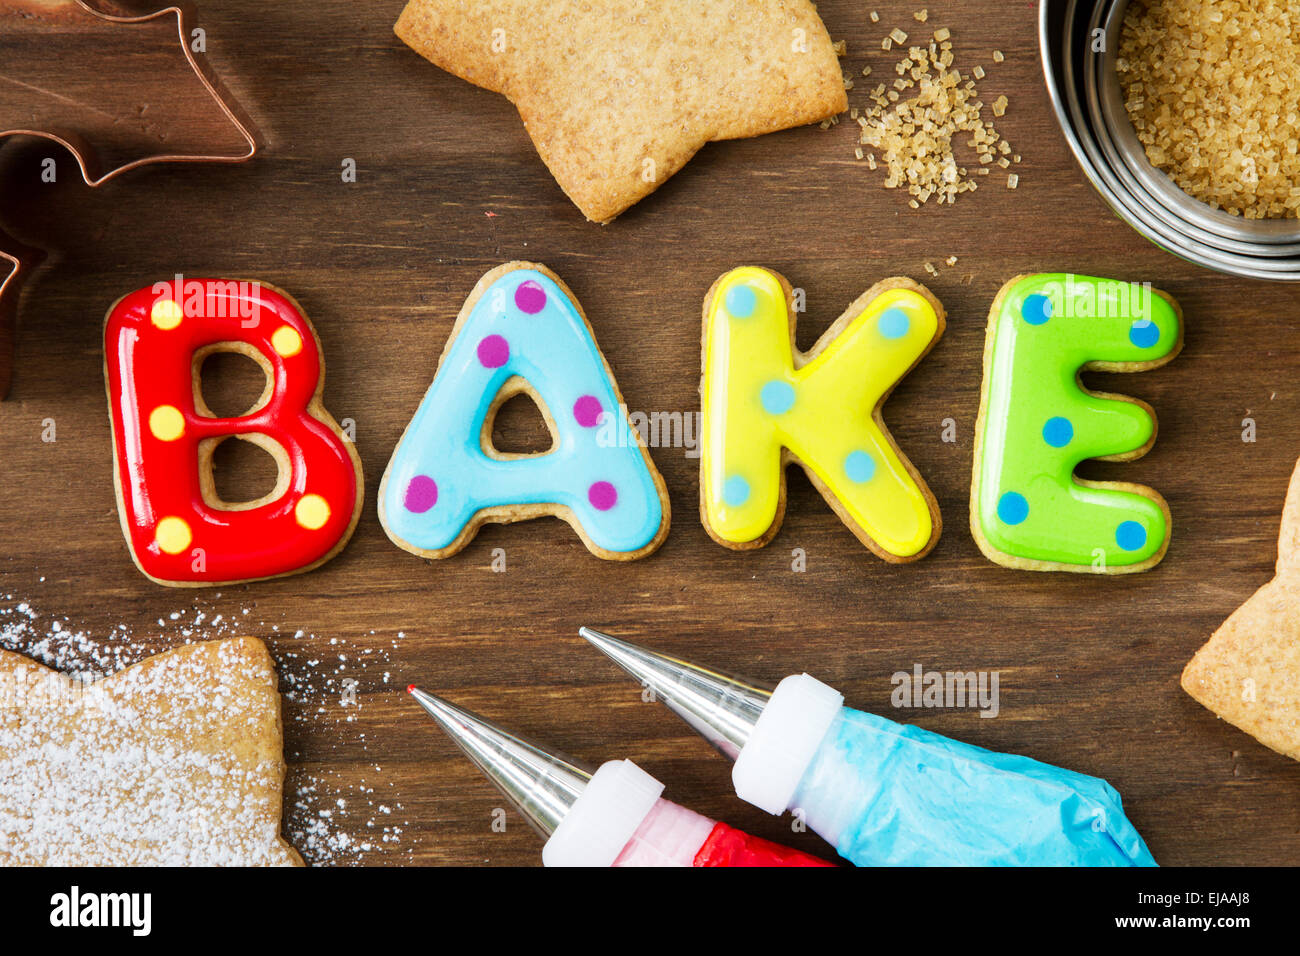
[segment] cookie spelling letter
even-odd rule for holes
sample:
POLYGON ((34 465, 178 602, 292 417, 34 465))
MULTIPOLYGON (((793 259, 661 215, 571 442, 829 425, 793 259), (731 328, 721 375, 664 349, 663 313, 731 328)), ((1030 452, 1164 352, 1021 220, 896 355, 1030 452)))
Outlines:
POLYGON ((735 550, 763 547, 779 530, 786 502, 785 466, 793 460, 802 466, 825 500, 863 544, 889 562, 919 559, 935 545, 941 531, 937 503, 916 470, 895 445, 882 420, 881 408, 890 391, 922 358, 944 332, 944 308, 925 288, 905 278, 884 279, 857 299, 806 354, 794 350, 795 314, 790 306, 792 290, 783 276, 760 268, 742 267, 723 275, 710 290, 704 305, 701 484, 701 515, 707 531, 718 542, 735 550))
POLYGON ((315 331, 292 298, 264 283, 176 278, 129 294, 111 307, 105 323, 105 371, 115 458, 114 479, 122 526, 132 557, 143 573, 161 585, 204 586, 269 578, 311 569, 338 553, 351 535, 361 510, 362 470, 355 448, 321 404, 324 365, 315 331), (223 351, 248 355, 266 372, 267 387, 254 407, 242 415, 221 419, 208 408, 199 389, 198 373, 207 355, 223 351), (266 497, 235 505, 218 499, 213 481, 212 458, 216 446, 231 437, 256 444, 272 455, 279 467, 277 485, 266 497))
POLYGON ((577 300, 553 272, 538 264, 514 261, 491 270, 480 280, 460 312, 432 383, 393 454, 380 489, 379 515, 387 534, 399 547, 427 558, 444 558, 465 547, 485 522, 506 523, 553 514, 571 524, 593 555, 624 561, 645 556, 660 546, 670 526, 666 488, 639 436, 628 423, 617 386, 577 300), (498 452, 491 441, 496 412, 507 399, 523 392, 540 407, 552 436, 553 448, 539 455, 498 452))
POLYGON ((995 563, 1019 569, 1122 573, 1146 570, 1160 561, 1169 544, 1171 520, 1165 501, 1153 488, 1127 483, 1085 481, 1074 477, 1074 468, 1085 459, 1128 461, 1143 456, 1155 442, 1156 424, 1151 406, 1134 398, 1087 391, 1079 382, 1080 371, 1134 372, 1155 368, 1171 360, 1182 347, 1182 315, 1175 300, 1148 285, 1064 274, 1017 276, 1002 287, 992 305, 986 340, 980 415, 977 423, 971 505, 971 531, 984 554, 995 563))

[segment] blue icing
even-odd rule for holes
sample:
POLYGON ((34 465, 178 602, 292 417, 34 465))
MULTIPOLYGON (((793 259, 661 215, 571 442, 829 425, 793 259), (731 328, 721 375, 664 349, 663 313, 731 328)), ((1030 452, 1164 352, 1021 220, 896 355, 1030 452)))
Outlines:
POLYGON ((859 866, 915 865, 1156 866, 1155 860, 1123 811, 1121 796, 1103 780, 1015 755, 998 753, 844 707, 801 779, 790 806, 801 808, 809 826, 835 844, 838 853, 859 866))
POLYGON ((1052 315, 1052 301, 1045 295, 1037 293, 1027 296, 1022 304, 1022 316, 1026 322, 1032 325, 1041 325, 1046 323, 1052 315))
POLYGON ((1013 526, 1022 523, 1028 516, 1029 506, 1025 497, 1019 493, 1012 491, 1008 491, 1002 495, 998 502, 997 511, 999 518, 1005 523, 1013 526))
MULTIPOLYGON (((638 551, 655 539, 664 517, 657 488, 635 436, 622 411, 598 348, 574 305, 553 280, 537 271, 520 269, 501 276, 480 297, 449 348, 430 387, 392 456, 380 505, 381 515, 391 535, 418 550, 442 550, 454 543, 476 512, 489 507, 517 504, 557 504, 571 509, 595 547, 614 552, 638 551), (493 400, 512 375, 526 379, 550 412, 559 436, 553 451, 506 462, 487 456, 481 446, 482 429, 493 400), (405 497, 412 480, 423 474, 437 483, 436 503, 424 510, 408 511, 405 497), (524 282, 536 283, 545 294, 545 305, 535 315, 518 308, 515 291, 524 282), (479 353, 479 343, 491 335, 505 338, 509 355, 496 367, 486 367, 479 353), (581 426, 575 416, 575 403, 586 395, 598 400, 605 415, 597 426, 581 426), (590 494, 596 482, 609 482, 617 494, 612 507, 598 508, 591 502, 609 506, 609 494, 590 494)), ((524 302, 534 307, 536 292, 524 302)))
POLYGON ((1132 324, 1129 334, 1130 341, 1137 347, 1145 349, 1153 347, 1160 339, 1160 330, 1154 321, 1147 319, 1139 319, 1132 324))
POLYGON ((1061 448, 1067 445, 1072 441, 1074 433, 1072 423, 1066 418, 1060 416, 1048 419, 1044 426, 1042 434, 1045 441, 1054 448, 1061 448))
POLYGON ((861 483, 871 480, 876 470, 875 460, 866 451, 856 450, 846 455, 845 466, 845 472, 848 478, 854 482, 861 483))
POLYGON ((738 475, 733 475, 724 481, 723 495, 724 502, 729 506, 736 507, 742 506, 750 497, 750 486, 746 479, 738 475))
POLYGON ((765 411, 774 415, 784 414, 794 405, 796 398, 795 390, 789 383, 779 380, 773 380, 766 383, 760 391, 760 402, 765 411))
POLYGON ((725 302, 728 313, 737 318, 747 318, 752 315, 757 304, 757 297, 753 288, 746 284, 740 283, 731 287, 726 293, 725 302))
POLYGON ((1119 547, 1126 551, 1138 551, 1145 547, 1147 540, 1147 531, 1140 523, 1130 520, 1125 520, 1118 525, 1116 533, 1116 540, 1119 547))
POLYGON ((879 331, 884 338, 892 340, 899 339, 906 335, 910 327, 910 320, 907 314, 898 308, 889 308, 880 315, 878 322, 879 331))

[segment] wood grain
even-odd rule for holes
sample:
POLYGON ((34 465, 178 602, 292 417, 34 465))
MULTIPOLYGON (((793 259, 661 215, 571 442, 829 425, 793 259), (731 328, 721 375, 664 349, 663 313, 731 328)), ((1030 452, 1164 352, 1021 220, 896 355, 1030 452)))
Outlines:
MULTIPOLYGON (((1024 158, 1018 191, 987 185, 952 206, 913 209, 854 158, 852 128, 803 129, 707 147, 662 189, 607 227, 589 225, 545 173, 508 102, 435 70, 391 35, 401 3, 211 1, 200 10, 213 65, 265 136, 264 153, 245 167, 152 169, 94 192, 72 184, 27 189, 12 224, 20 238, 58 251, 33 279, 22 304, 12 400, 0 406, 0 593, 100 636, 123 622, 156 651, 182 640, 168 616, 191 605, 246 616, 285 666, 337 653, 331 637, 386 656, 359 676, 359 708, 288 699, 285 726, 292 787, 318 776, 341 788, 376 787, 405 826, 397 841, 363 862, 537 864, 540 841, 512 814, 502 834, 490 827, 499 797, 399 689, 412 681, 588 762, 629 756, 668 783, 668 797, 762 835, 825 854, 823 844, 737 801, 726 764, 576 637, 583 623, 763 680, 805 670, 844 691, 850 704, 994 749, 1018 752, 1109 779, 1162 864, 1283 864, 1300 850, 1298 767, 1217 719, 1179 690, 1179 670, 1219 623, 1271 575, 1282 498, 1300 446, 1295 288, 1219 276, 1166 255, 1114 218, 1082 178, 1056 129, 1039 71, 1034 4, 947 3, 926 25, 952 28, 959 66, 984 65, 986 99, 1005 92, 1011 105, 996 125, 1024 158), (672 497, 673 531, 658 554, 629 566, 596 560, 560 521, 486 528, 460 556, 431 565, 392 547, 378 524, 374 495, 389 454, 427 386, 460 304, 483 272, 514 257, 547 263, 579 296, 632 409, 698 410, 700 304, 719 273, 746 262, 775 268, 808 293, 803 348, 876 279, 907 274, 928 286, 948 309, 948 333, 884 406, 886 423, 938 497, 946 529, 934 553, 916 565, 893 567, 870 555, 833 516, 798 469, 789 474, 789 511, 777 539, 759 553, 731 553, 708 540, 697 515, 698 461, 680 447, 653 450, 672 497), (328 361, 325 403, 337 419, 354 418, 368 501, 352 544, 325 568, 305 576, 190 596, 153 586, 132 567, 115 517, 102 374, 101 316, 118 295, 175 273, 261 278, 293 293, 317 325, 328 361), (1170 501, 1174 538, 1164 563, 1148 573, 1117 578, 1013 572, 985 561, 967 531, 971 453, 986 312, 998 287, 1013 274, 1050 269, 1149 281, 1178 298, 1186 317, 1186 350, 1165 369, 1092 381, 1152 403, 1160 419, 1159 441, 1139 463, 1085 467, 1085 475, 1149 482, 1170 501), (969 710, 893 710, 891 674, 924 668, 1001 671, 1001 714, 993 720, 969 710), (356 159, 358 182, 341 182, 343 159, 356 159), (506 550, 507 571, 490 570, 494 548, 506 550), (1241 441, 1245 417, 1257 422, 1257 441, 1241 441), (934 279, 922 266, 959 256, 934 279), (56 420, 57 442, 41 441, 45 419, 56 420), (793 549, 807 553, 807 571, 792 572, 793 549), (947 418, 956 421, 957 442, 940 440, 947 418)), ((818 6, 833 37, 848 40, 847 71, 893 67, 878 41, 895 24, 912 33, 914 4, 880 3, 877 26, 860 3, 825 0, 818 6)), ((529 443, 527 415, 510 408, 500 423, 504 443, 529 443)), ((36 176, 41 150, 8 157, 6 176, 36 176)))

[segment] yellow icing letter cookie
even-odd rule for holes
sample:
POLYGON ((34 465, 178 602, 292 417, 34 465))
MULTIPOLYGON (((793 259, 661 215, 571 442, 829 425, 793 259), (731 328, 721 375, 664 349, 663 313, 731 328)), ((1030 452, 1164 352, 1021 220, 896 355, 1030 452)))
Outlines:
POLYGON ((794 349, 795 316, 790 285, 779 273, 743 266, 724 275, 711 288, 704 305, 701 482, 701 515, 707 531, 718 542, 735 550, 762 547, 778 532, 786 503, 784 467, 793 460, 800 464, 831 507, 867 547, 887 561, 901 562, 919 559, 933 547, 940 534, 940 517, 934 497, 885 429, 879 409, 895 385, 927 353, 944 331, 943 306, 922 286, 902 277, 884 280, 859 297, 806 354, 794 349))

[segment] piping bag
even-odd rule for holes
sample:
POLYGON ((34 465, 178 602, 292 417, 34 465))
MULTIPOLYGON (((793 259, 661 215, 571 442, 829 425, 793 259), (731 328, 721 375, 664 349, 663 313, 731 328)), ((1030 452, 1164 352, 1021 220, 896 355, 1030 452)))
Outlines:
POLYGON ((998 866, 1156 866, 1155 860, 1123 810, 1120 795, 1103 780, 1014 755, 1001 754, 843 706, 843 695, 806 674, 788 676, 774 688, 720 673, 582 627, 580 634, 646 687, 734 763, 732 780, 738 796, 772 814, 793 811, 843 856, 858 866, 998 866))
POLYGON ((764 866, 819 867, 834 866, 825 860, 754 837, 661 798, 664 785, 628 760, 610 761, 594 771, 513 735, 489 721, 411 685, 407 690, 547 842, 541 852, 544 866, 664 866, 709 867, 764 866))

